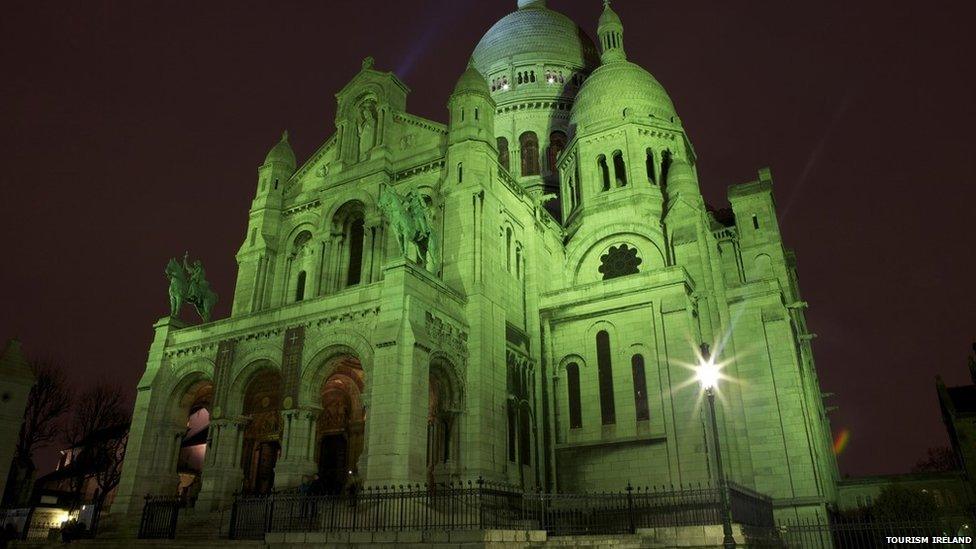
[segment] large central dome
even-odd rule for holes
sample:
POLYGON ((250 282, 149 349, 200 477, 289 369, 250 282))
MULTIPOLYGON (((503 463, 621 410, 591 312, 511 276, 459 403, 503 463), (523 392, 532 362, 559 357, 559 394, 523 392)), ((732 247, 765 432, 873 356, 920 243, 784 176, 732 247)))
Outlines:
POLYGON ((597 50, 593 42, 579 26, 566 16, 547 8, 541 0, 522 0, 518 10, 504 17, 491 27, 476 46, 471 59, 476 69, 487 78, 500 69, 523 62, 545 62, 583 69, 591 70, 599 65, 597 50))

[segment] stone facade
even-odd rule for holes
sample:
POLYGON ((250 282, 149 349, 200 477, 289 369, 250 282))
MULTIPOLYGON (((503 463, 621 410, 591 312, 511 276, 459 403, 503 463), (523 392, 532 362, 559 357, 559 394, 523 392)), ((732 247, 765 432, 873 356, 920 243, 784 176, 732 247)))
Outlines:
POLYGON ((138 394, 129 455, 116 506, 134 512, 144 494, 175 491, 176 459, 188 412, 204 405, 212 414, 199 506, 223 507, 235 490, 289 487, 317 470, 335 488, 353 471, 367 486, 477 478, 560 491, 621 489, 629 482, 638 485, 709 482, 714 478, 701 395, 691 370, 700 342, 710 343, 728 378, 719 389, 719 431, 728 478, 773 496, 780 513, 820 512, 835 500, 836 468, 797 282, 795 258, 779 236, 770 170, 760 170, 756 181, 729 188, 730 212, 708 209, 698 188, 695 152, 668 95, 654 77, 625 57, 622 22, 607 5, 599 21, 599 49, 576 24, 538 0, 521 0, 517 10, 500 20, 483 37, 448 101, 447 126, 406 112, 407 85, 366 58, 361 71, 337 94, 336 132, 299 166, 285 134, 261 165, 239 260, 231 317, 192 327, 169 317, 158 322, 138 394), (396 216, 390 213, 397 202, 411 205, 396 216))

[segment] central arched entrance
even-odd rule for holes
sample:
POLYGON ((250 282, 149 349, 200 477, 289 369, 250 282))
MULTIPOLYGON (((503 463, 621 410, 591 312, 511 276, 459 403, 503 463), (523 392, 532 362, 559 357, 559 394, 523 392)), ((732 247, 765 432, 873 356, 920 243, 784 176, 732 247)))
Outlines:
POLYGON ((277 370, 265 369, 256 374, 249 382, 244 394, 243 413, 249 420, 244 435, 242 458, 242 466, 244 474, 243 488, 245 492, 263 494, 272 492, 274 485, 274 470, 281 448, 282 421, 280 412, 281 408, 281 376, 277 370))
POLYGON ((364 440, 365 415, 361 397, 364 389, 364 374, 359 359, 351 355, 340 355, 330 360, 326 367, 329 375, 322 384, 320 393, 322 410, 317 423, 317 454, 318 470, 324 490, 329 493, 338 493, 343 489, 350 474, 356 470, 356 465, 363 450, 364 440))

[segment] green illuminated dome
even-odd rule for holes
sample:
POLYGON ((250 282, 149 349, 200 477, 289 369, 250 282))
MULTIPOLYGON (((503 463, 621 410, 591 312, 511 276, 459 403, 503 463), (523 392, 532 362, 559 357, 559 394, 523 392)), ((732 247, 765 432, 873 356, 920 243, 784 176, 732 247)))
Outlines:
POLYGON ((593 72, 583 84, 577 95, 571 114, 571 124, 586 126, 604 121, 621 120, 625 115, 644 118, 648 116, 673 122, 677 117, 672 101, 663 87, 650 73, 639 66, 628 61, 616 61, 602 66, 593 72))
POLYGON ((286 130, 282 135, 281 140, 270 150, 265 159, 265 164, 276 162, 287 166, 290 171, 294 171, 297 163, 295 155, 288 141, 288 133, 286 130))
POLYGON ((597 50, 592 41, 580 27, 569 18, 555 11, 546 8, 544 0, 520 0, 518 10, 502 18, 486 32, 474 50, 471 60, 477 70, 487 77, 493 72, 505 67, 528 61, 540 61, 577 68, 592 69, 598 65, 597 50))
POLYGON ((605 122, 611 122, 633 117, 640 119, 655 118, 673 122, 678 120, 672 101, 663 87, 650 73, 641 67, 628 61, 624 49, 623 28, 620 18, 606 1, 598 26, 598 35, 602 49, 600 66, 584 82, 577 95, 571 114, 571 124, 584 127, 605 122))

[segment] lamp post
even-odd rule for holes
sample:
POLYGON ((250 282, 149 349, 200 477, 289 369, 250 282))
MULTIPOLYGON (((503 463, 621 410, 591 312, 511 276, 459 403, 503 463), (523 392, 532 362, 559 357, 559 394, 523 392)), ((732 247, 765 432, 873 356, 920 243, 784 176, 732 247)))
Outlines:
POLYGON ((717 472, 717 481, 720 494, 723 532, 723 547, 729 549, 736 547, 732 529, 729 494, 721 459, 721 454, 715 409, 715 392, 720 377, 719 368, 711 357, 709 346, 703 342, 701 346, 701 360, 697 370, 697 376, 704 392, 708 403, 709 413, 713 443, 712 445, 717 472))

